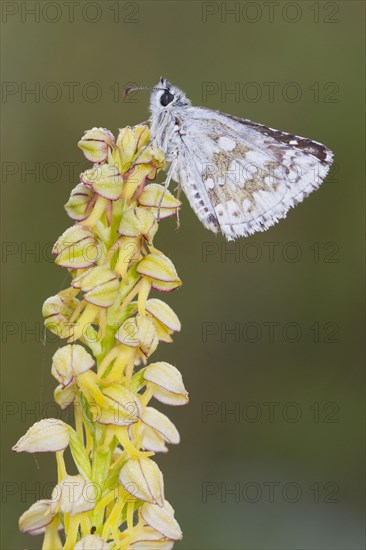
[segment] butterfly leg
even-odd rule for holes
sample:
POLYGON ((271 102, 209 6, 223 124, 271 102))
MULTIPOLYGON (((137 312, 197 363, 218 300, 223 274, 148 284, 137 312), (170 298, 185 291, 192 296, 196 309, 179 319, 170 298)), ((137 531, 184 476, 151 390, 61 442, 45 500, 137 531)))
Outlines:
POLYGON ((160 221, 160 211, 166 190, 167 190, 172 179, 172 175, 174 171, 175 167, 175 161, 173 161, 170 166, 168 171, 166 180, 164 184, 164 189, 158 205, 157 216, 157 220, 160 221))
MULTIPOLYGON (((176 212, 176 230, 179 230, 180 226, 180 212, 179 207, 176 212)), ((180 200, 180 197, 182 189, 180 184, 179 183, 175 189, 177 199, 180 200)))

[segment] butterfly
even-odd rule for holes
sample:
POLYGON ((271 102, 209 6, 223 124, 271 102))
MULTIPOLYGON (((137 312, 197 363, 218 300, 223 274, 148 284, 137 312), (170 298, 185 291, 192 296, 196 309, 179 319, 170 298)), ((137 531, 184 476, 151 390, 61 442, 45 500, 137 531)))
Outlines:
POLYGON ((266 230, 287 215, 288 210, 300 202, 320 185, 327 174, 332 163, 333 153, 324 145, 312 140, 270 128, 264 125, 206 108, 193 106, 182 90, 162 78, 152 89, 150 100, 150 126, 152 142, 163 151, 170 165, 167 175, 166 186, 173 179, 178 183, 186 195, 193 210, 206 228, 216 233, 220 231, 230 240, 266 230))

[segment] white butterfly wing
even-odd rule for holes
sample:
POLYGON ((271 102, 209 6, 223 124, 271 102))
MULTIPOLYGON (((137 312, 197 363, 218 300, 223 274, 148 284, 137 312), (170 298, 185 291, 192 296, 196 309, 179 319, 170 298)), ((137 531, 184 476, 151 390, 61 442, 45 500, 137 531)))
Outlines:
POLYGON ((289 209, 301 201, 321 184, 327 173, 332 162, 332 152, 323 145, 312 140, 268 128, 262 125, 203 108, 190 107, 185 109, 180 118, 179 136, 181 141, 175 163, 173 178, 180 183, 192 207, 206 228, 216 232, 220 230, 229 240, 266 230, 280 219, 285 217, 289 209))

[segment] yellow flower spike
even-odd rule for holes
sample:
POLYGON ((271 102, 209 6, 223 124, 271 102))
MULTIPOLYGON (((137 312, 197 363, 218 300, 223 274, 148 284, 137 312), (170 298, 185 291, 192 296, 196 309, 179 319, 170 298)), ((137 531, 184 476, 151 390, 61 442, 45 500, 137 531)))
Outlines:
POLYGON ((93 128, 84 134, 78 145, 93 164, 81 174, 81 181, 72 191, 65 208, 74 224, 61 235, 53 249, 57 264, 69 270, 72 280, 68 288, 46 300, 43 309, 46 327, 55 334, 72 342, 59 350, 53 357, 52 372, 58 383, 53 395, 61 408, 74 407, 75 429, 59 420, 50 419, 36 423, 14 447, 15 451, 39 452, 48 451, 56 452, 58 482, 52 494, 52 500, 35 503, 20 519, 20 530, 30 534, 44 534, 44 549, 53 550, 63 547, 57 531, 63 526, 65 534, 65 549, 86 550, 126 550, 134 547, 171 548, 174 540, 181 539, 181 532, 174 518, 174 512, 164 499, 163 477, 156 463, 149 458, 156 452, 167 452, 167 444, 179 442, 179 434, 169 418, 148 405, 152 397, 166 404, 179 405, 187 403, 188 397, 179 370, 165 362, 146 364, 160 341, 170 342, 172 333, 180 331, 180 323, 173 310, 161 300, 149 298, 151 289, 168 292, 182 285, 171 260, 152 245, 161 219, 178 213, 181 203, 163 186, 152 182, 165 163, 164 154, 151 143, 149 126, 139 125, 121 130, 117 140, 104 128, 93 128), (68 445, 78 475, 68 475, 62 452, 68 445), (135 510, 139 519, 134 526, 135 510))
POLYGON ((143 280, 138 296, 138 309, 139 313, 142 317, 146 315, 146 310, 145 308, 147 299, 149 295, 151 288, 151 282, 148 278, 144 277, 143 280))

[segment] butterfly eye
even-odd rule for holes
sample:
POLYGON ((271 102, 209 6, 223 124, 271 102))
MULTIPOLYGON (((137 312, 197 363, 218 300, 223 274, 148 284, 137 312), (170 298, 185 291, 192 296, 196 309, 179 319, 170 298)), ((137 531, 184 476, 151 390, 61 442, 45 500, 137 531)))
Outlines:
POLYGON ((166 106, 173 101, 174 97, 171 93, 166 90, 162 95, 160 99, 160 102, 162 106, 166 106))

